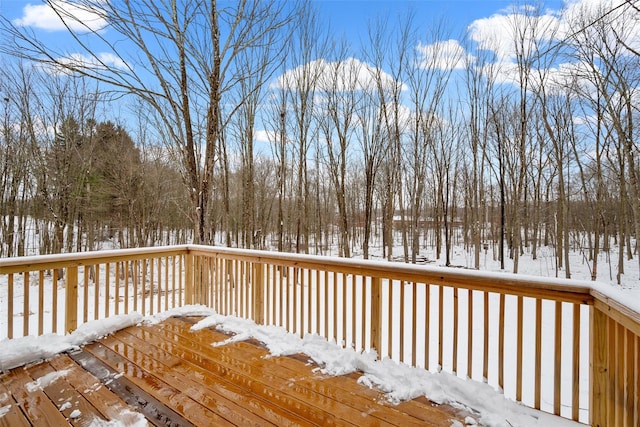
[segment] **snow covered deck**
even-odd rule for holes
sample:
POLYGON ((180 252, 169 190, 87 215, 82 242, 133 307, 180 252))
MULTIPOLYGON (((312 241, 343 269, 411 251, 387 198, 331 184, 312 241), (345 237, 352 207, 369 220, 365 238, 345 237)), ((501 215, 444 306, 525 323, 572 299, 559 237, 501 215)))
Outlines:
POLYGON ((447 426, 471 422, 472 414, 446 405, 436 405, 423 398, 392 405, 381 392, 357 383, 358 374, 330 376, 320 374, 305 355, 267 357, 269 352, 255 340, 238 341, 219 346, 210 345, 227 340, 229 336, 210 328, 190 331, 195 318, 170 318, 156 325, 132 326, 75 351, 57 356, 45 362, 14 369, 0 376, 0 408, 6 408, 0 418, 0 426, 63 425, 110 425, 144 425, 145 419, 152 425, 208 426, 241 425, 334 425, 447 426))

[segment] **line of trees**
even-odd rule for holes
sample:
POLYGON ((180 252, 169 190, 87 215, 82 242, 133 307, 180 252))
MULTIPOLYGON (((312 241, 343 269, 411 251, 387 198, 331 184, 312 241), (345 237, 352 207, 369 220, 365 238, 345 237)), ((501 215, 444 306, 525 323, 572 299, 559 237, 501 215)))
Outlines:
MULTIPOLYGON (((70 60, 69 52, 56 52, 23 28, 5 20, 1 30, 13 38, 12 47, 3 49, 23 62, 8 61, 0 71, 0 92, 4 97, 0 163, 3 256, 24 253, 27 220, 34 219, 43 253, 90 249, 102 238, 116 239, 122 247, 181 241, 323 254, 336 245, 340 256, 369 255, 372 247, 380 247, 383 257, 415 262, 427 246, 450 266, 453 244, 462 243, 474 256, 474 267, 480 268, 480 255, 488 246, 499 260, 511 256, 516 273, 520 256, 528 251, 535 259, 541 245, 555 247, 557 268, 570 278, 569 251, 583 249, 594 279, 598 276, 598 255, 616 245, 619 252, 618 281, 624 272, 624 258, 638 257, 636 240, 640 233, 640 187, 638 162, 640 55, 629 42, 640 11, 629 1, 622 15, 606 9, 582 11, 560 25, 535 7, 516 7, 509 16, 509 58, 500 58, 491 47, 468 40, 464 47, 453 40, 443 23, 427 25, 411 13, 394 24, 389 18, 371 22, 362 51, 355 52, 346 43, 332 38, 309 4, 249 0, 219 7, 216 2, 138 1, 133 9, 128 2, 77 1, 106 21, 108 30, 136 48, 133 57, 121 50, 119 66, 106 64, 97 51, 84 50, 82 59, 70 60), (134 119, 113 123, 112 106, 135 98, 134 119)), ((88 32, 113 48, 102 29, 75 33, 80 49, 88 32)), ((66 22, 73 20, 55 1, 50 4, 66 22)))
POLYGON ((97 243, 109 240, 122 247, 142 246, 187 239, 184 211, 179 207, 184 204, 185 198, 179 172, 158 147, 144 145, 144 138, 135 142, 124 126, 108 120, 100 122, 99 117, 109 116, 105 111, 100 112, 106 105, 95 85, 84 79, 47 75, 21 65, 5 64, 0 73, 0 91, 4 94, 1 109, 3 117, 0 160, 0 201, 3 214, 1 232, 2 239, 1 256, 19 256, 32 253, 34 248, 43 254, 97 249, 97 243))

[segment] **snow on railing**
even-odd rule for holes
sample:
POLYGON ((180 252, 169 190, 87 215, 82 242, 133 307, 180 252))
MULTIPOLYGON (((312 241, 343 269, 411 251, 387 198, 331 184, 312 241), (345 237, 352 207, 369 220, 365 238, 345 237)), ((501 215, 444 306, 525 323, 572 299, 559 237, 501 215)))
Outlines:
POLYGON ((145 315, 188 304, 204 304, 223 314, 249 318, 260 324, 279 326, 302 336, 308 332, 360 351, 376 351, 379 357, 434 371, 440 370, 486 383, 504 391, 505 396, 534 408, 593 425, 640 425, 640 307, 609 286, 586 282, 456 269, 201 246, 189 245, 0 260, 0 338, 72 330, 88 320, 135 311, 145 315), (22 326, 13 323, 22 308, 22 326))

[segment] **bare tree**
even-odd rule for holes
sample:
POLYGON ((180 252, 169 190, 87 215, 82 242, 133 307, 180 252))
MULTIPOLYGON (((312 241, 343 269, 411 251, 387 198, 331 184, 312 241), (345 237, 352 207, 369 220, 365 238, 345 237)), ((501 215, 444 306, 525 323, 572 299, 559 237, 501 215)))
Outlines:
POLYGON ((403 246, 404 260, 409 261, 409 248, 408 229, 405 222, 405 212, 403 178, 403 138, 408 126, 407 110, 402 103, 402 95, 405 87, 402 83, 408 64, 413 56, 409 54, 414 47, 412 16, 408 15, 405 20, 400 19, 397 28, 398 34, 392 37, 386 37, 387 32, 393 34, 393 31, 388 29, 388 20, 379 21, 378 26, 370 28, 371 51, 364 54, 374 67, 375 81, 380 109, 381 131, 383 136, 387 141, 387 152, 381 162, 377 186, 382 209, 383 256, 389 259, 393 256, 394 241, 393 236, 396 208, 399 210, 403 246))
POLYGON ((360 77, 363 65, 360 61, 347 56, 347 48, 343 45, 337 53, 336 61, 329 64, 327 74, 323 77, 322 86, 325 105, 320 118, 320 126, 325 146, 326 163, 331 181, 335 192, 335 197, 338 209, 338 220, 340 255, 346 257, 351 257, 350 237, 350 218, 348 214, 347 196, 348 180, 347 172, 351 146, 351 141, 354 136, 356 117, 356 110, 360 101, 361 94, 359 90, 363 83, 360 77))
MULTIPOLYGON (((445 97, 453 70, 457 68, 463 59, 463 50, 453 41, 447 37, 443 22, 439 22, 430 26, 428 32, 415 48, 417 56, 407 56, 405 60, 407 93, 410 103, 412 116, 410 120, 408 136, 404 150, 404 157, 408 172, 407 180, 411 222, 411 262, 415 263, 420 247, 420 219, 423 211, 425 186, 429 175, 429 165, 434 166, 431 172, 438 182, 438 186, 446 184, 438 179, 449 175, 449 171, 438 168, 449 168, 452 153, 442 153, 440 149, 452 149, 455 141, 444 141, 440 139, 451 137, 444 129, 444 116, 450 113, 445 106, 445 97)), ((436 224, 439 224, 440 213, 444 215, 442 199, 440 203, 435 202, 436 224)), ((436 226, 436 251, 439 257, 440 246, 439 241, 440 229, 436 226)), ((450 188, 445 189, 441 187, 435 192, 441 195, 450 188)))
POLYGON ((207 2, 170 0, 166 2, 142 1, 105 2, 101 0, 77 0, 76 6, 93 14, 103 25, 95 27, 93 22, 84 22, 64 8, 65 2, 46 1, 63 22, 76 43, 67 51, 55 51, 47 41, 36 39, 33 32, 15 25, 7 20, 2 20, 2 29, 12 36, 13 44, 2 49, 6 53, 36 61, 105 82, 116 92, 138 96, 151 106, 180 154, 184 182, 190 194, 191 208, 190 214, 196 233, 196 240, 201 243, 212 242, 207 234, 210 196, 216 159, 216 150, 228 121, 240 104, 225 109, 225 100, 239 82, 264 72, 265 62, 251 64, 240 72, 239 54, 258 46, 268 46, 277 58, 277 51, 296 12, 296 7, 284 2, 249 0, 220 7, 216 1, 207 2), (88 36, 108 47, 112 52, 108 60, 88 42, 88 36), (123 40, 131 46, 126 49, 118 49, 123 40))
POLYGON ((480 256, 483 238, 484 223, 485 219, 483 213, 486 209, 487 200, 484 193, 486 172, 490 113, 493 94, 495 66, 489 62, 487 52, 478 48, 462 58, 465 71, 465 86, 467 98, 469 105, 468 132, 468 140, 471 157, 471 166, 468 171, 470 175, 470 185, 468 189, 470 193, 470 214, 471 240, 474 250, 474 265, 475 269, 480 269, 480 256))
POLYGON ((293 212, 293 218, 295 230, 295 251, 308 253, 309 248, 311 212, 309 207, 311 200, 308 172, 308 164, 313 142, 316 138, 319 131, 317 123, 314 119, 316 104, 315 97, 318 91, 318 82, 322 72, 321 59, 327 53, 329 44, 328 29, 324 28, 318 20, 318 15, 310 2, 306 3, 300 14, 301 18, 292 39, 292 46, 287 59, 287 64, 296 67, 291 71, 285 74, 280 84, 287 94, 287 114, 291 123, 289 132, 294 143, 295 163, 294 173, 295 205, 293 212))
MULTIPOLYGON (((394 199, 394 193, 391 189, 397 186, 396 182, 402 171, 392 165, 398 165, 398 159, 390 153, 400 154, 399 147, 394 141, 391 130, 396 128, 395 119, 400 119, 399 110, 392 105, 394 99, 398 99, 398 92, 402 85, 397 72, 403 67, 397 67, 395 77, 383 72, 386 65, 404 59, 405 50, 394 45, 389 37, 388 20, 382 19, 370 25, 368 30, 371 47, 364 52, 364 56, 372 66, 371 79, 373 84, 364 90, 364 97, 358 111, 358 119, 361 129, 359 138, 364 170, 364 185, 363 250, 365 260, 369 257, 370 242, 374 209, 374 194, 379 170, 386 158, 387 171, 384 195, 387 207, 383 213, 385 233, 385 242, 388 246, 388 253, 391 257, 391 239, 394 199)), ((408 17, 406 24, 398 37, 400 45, 408 47, 412 18, 408 17)))
MULTIPOLYGON (((620 193, 620 204, 618 229, 620 233, 620 249, 619 258, 623 256, 624 235, 626 230, 627 206, 630 206, 632 215, 631 222, 636 240, 640 234, 640 179, 635 155, 638 145, 636 141, 637 93, 637 86, 640 79, 638 68, 640 57, 630 52, 624 40, 630 39, 637 24, 632 18, 637 15, 637 11, 631 9, 629 14, 618 17, 607 13, 605 9, 590 11, 585 9, 576 15, 572 26, 580 29, 568 43, 574 50, 577 56, 588 68, 582 77, 591 84, 592 92, 585 97, 598 117, 598 123, 602 125, 597 132, 612 136, 611 141, 614 145, 615 154, 610 154, 612 166, 617 172, 620 193), (600 18, 593 22, 593 14, 600 18)), ((618 282, 623 271, 623 262, 619 260, 618 273, 618 282)))
POLYGON ((24 107, 23 102, 27 105, 36 94, 33 84, 34 76, 20 63, 18 66, 4 66, 0 71, 0 210, 3 214, 0 231, 1 240, 0 253, 3 256, 25 255, 27 210, 27 201, 33 197, 34 186, 31 178, 33 165, 31 161, 29 123, 34 119, 24 107))

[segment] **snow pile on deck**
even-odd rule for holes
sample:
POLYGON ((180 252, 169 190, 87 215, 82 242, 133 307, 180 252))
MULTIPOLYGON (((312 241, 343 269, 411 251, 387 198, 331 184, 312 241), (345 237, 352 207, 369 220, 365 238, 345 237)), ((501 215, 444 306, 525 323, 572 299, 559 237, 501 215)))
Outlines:
POLYGON ((68 335, 60 335, 51 333, 36 337, 32 336, 0 340, 0 371, 4 371, 36 361, 48 359, 60 353, 74 349, 121 329, 140 323, 144 319, 138 312, 133 314, 112 316, 106 319, 89 322, 81 325, 75 331, 68 335))
POLYGON ((405 364, 399 364, 389 359, 378 361, 375 352, 357 352, 351 349, 344 349, 314 334, 307 334, 304 338, 288 333, 282 328, 274 326, 260 326, 249 320, 214 313, 194 325, 191 329, 196 330, 215 326, 218 330, 236 334, 225 341, 213 345, 220 345, 252 338, 262 341, 273 357, 303 353, 320 366, 319 372, 329 375, 341 375, 359 371, 363 373, 359 380, 360 383, 370 387, 376 387, 383 391, 391 402, 398 402, 424 395, 435 403, 444 403, 467 409, 479 415, 480 423, 487 426, 505 427, 518 426, 579 426, 577 423, 534 410, 507 399, 487 384, 463 379, 448 373, 433 373, 420 368, 411 367, 405 364))

